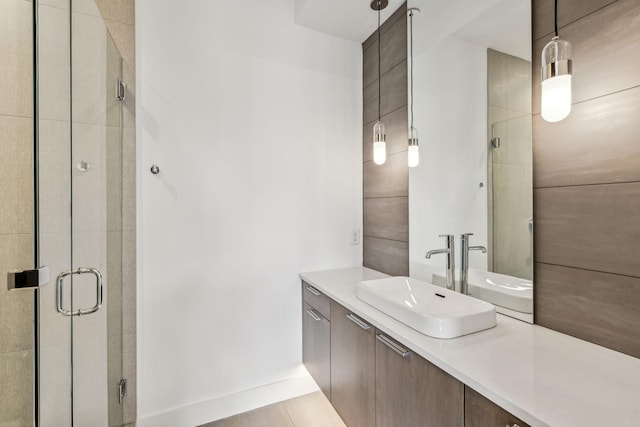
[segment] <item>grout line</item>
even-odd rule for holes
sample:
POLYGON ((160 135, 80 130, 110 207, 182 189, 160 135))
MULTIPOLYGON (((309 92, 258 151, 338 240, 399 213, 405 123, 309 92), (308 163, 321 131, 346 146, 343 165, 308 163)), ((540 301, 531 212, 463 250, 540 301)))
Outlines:
MULTIPOLYGON (((565 265, 546 262, 535 261, 536 264, 540 264, 553 266, 566 268, 585 271, 597 273, 606 274, 617 276, 632 278, 636 279, 640 279, 640 276, 637 276, 626 274, 617 273, 599 270, 590 269, 579 267, 565 265)), ((535 269, 534 271, 534 285, 535 283, 535 269)))
MULTIPOLYGON (((396 68, 404 63, 407 63, 408 59, 406 57, 403 59, 398 63, 394 65, 388 70, 386 72, 382 73, 380 77, 381 79, 384 77, 396 68)), ((363 86, 363 93, 366 88, 367 88, 374 84, 378 81, 377 77, 375 80, 365 86, 363 86)))
MULTIPOLYGON (((579 105, 584 103, 593 101, 598 99, 607 97, 613 95, 619 94, 623 92, 634 90, 640 88, 640 84, 620 89, 612 92, 596 96, 575 102, 572 103, 572 106, 579 105)), ((535 113, 532 113, 532 116, 539 116, 542 114, 539 112, 535 113)))
POLYGON ((545 189, 562 188, 583 187, 602 186, 619 185, 636 184, 640 184, 640 181, 622 181, 620 182, 615 182, 593 183, 577 184, 559 185, 555 185, 543 186, 533 187, 533 190, 545 189))
MULTIPOLYGON (((400 151, 390 154, 387 155, 387 158, 399 155, 400 154, 406 153, 408 150, 409 149, 405 149, 401 151, 400 151)), ((369 163, 373 163, 373 159, 368 160, 364 161, 363 160, 363 164, 369 163)), ((384 165, 380 165, 378 166, 382 166, 384 165)))
POLYGON ((408 198, 408 195, 401 196, 393 195, 394 196, 390 196, 372 197, 363 197, 363 201, 366 200, 386 199, 397 198, 408 198))
POLYGON ((27 349, 12 351, 4 352, 0 352, 0 358, 5 357, 21 354, 30 352, 34 352, 34 348, 27 348, 27 349))
MULTIPOLYGON (((381 119, 383 119, 391 114, 392 114, 403 108, 407 108, 408 106, 408 104, 404 104, 395 109, 388 112, 381 116, 381 119)), ((363 125, 363 128, 365 128, 372 124, 376 124, 374 123, 377 122, 377 118, 363 125)))
POLYGON ((383 196, 381 197, 363 197, 363 200, 373 200, 382 199, 401 198, 406 199, 409 197, 407 196, 383 196))
POLYGON ((573 103, 572 105, 576 105, 580 104, 594 100, 612 95, 621 93, 623 92, 640 88, 640 85, 636 85, 634 86, 633 86, 621 89, 605 94, 600 95, 573 103))
POLYGON ((32 119, 34 118, 33 115, 28 116, 16 114, 12 114, 0 113, 0 118, 15 118, 28 119, 32 119))
MULTIPOLYGON (((562 29, 574 24, 581 20, 594 14, 608 7, 613 5, 619 1, 615 0, 610 3, 599 8, 568 23, 561 27, 558 27, 558 33, 562 29)), ((550 31, 537 39, 533 41, 532 45, 533 44, 544 38, 550 38, 551 35, 555 34, 554 31, 550 31)), ((553 14, 550 15, 553 16, 553 14)))
MULTIPOLYGON (((408 152, 407 148, 406 147, 399 151, 392 151, 387 152, 387 157, 390 157, 399 154, 408 152)), ((363 158, 363 165, 367 163, 373 162, 373 157, 371 157, 365 160, 363 158)), ((370 141, 367 143, 371 143, 370 141)))
POLYGON ((393 239, 386 238, 382 237, 367 235, 363 234, 363 237, 372 238, 389 241, 401 243, 409 243, 408 241, 393 239))

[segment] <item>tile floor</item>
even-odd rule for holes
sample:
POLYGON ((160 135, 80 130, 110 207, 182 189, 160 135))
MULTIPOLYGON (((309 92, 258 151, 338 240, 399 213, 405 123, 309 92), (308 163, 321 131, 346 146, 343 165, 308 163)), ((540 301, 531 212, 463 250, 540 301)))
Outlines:
POLYGON ((285 401, 280 402, 247 412, 200 426, 201 427, 347 427, 321 391, 313 393, 285 401))

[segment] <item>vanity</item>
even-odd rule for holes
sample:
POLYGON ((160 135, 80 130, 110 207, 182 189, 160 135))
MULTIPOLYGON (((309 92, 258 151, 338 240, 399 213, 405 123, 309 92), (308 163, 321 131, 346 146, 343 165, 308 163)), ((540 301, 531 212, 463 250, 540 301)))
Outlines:
POLYGON ((303 308, 303 362, 316 382, 349 427, 396 426, 521 426, 634 426, 640 418, 640 360, 554 331, 498 314, 496 327, 450 339, 432 338, 419 332, 359 299, 357 295, 358 283, 390 276, 364 267, 301 273, 303 308))

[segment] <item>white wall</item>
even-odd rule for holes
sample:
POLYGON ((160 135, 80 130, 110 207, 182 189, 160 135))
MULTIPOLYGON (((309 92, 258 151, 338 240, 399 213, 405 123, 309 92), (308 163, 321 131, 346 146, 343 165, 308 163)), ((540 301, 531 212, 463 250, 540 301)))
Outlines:
MULTIPOLYGON (((138 418, 150 420, 158 414, 288 378, 301 362, 301 316, 298 272, 362 264, 362 248, 348 244, 351 230, 362 226, 362 165, 361 45, 299 27, 293 23, 293 0, 269 1, 232 1, 186 0, 178 2, 136 1, 138 93, 137 100, 138 140, 138 266, 139 272, 138 309, 138 418), (157 163, 162 171, 157 176, 149 173, 150 164, 157 163)), ((258 402, 241 402, 249 407, 258 402)))
MULTIPOLYGON (((420 133, 420 165, 409 170, 410 275, 430 281, 430 273, 444 271, 445 263, 444 255, 437 255, 428 260, 424 258, 426 251, 445 247, 445 241, 439 234, 454 234, 456 238, 456 261, 460 260, 459 234, 472 232, 471 245, 487 245, 487 94, 486 47, 467 42, 454 36, 449 36, 430 49, 416 56, 414 66, 414 122, 420 133)), ((471 252, 469 266, 486 270, 487 256, 478 252, 471 252)))

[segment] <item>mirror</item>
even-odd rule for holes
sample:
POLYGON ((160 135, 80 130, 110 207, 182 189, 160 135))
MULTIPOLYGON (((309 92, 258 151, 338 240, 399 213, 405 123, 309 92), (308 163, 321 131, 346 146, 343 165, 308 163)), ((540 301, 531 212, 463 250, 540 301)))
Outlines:
POLYGON ((420 135, 420 164, 409 171, 410 276, 445 286, 445 259, 442 254, 425 259, 427 250, 445 248, 445 240, 438 235, 455 234, 456 290, 462 289, 462 271, 461 234, 470 232, 469 246, 484 246, 487 251, 469 250, 467 279, 469 294, 493 303, 500 312, 529 322, 533 322, 533 245, 531 111, 531 0, 410 0, 407 6, 421 9, 413 18, 413 64, 409 63, 409 79, 413 76, 413 98, 408 100, 413 103, 413 122, 420 135))

